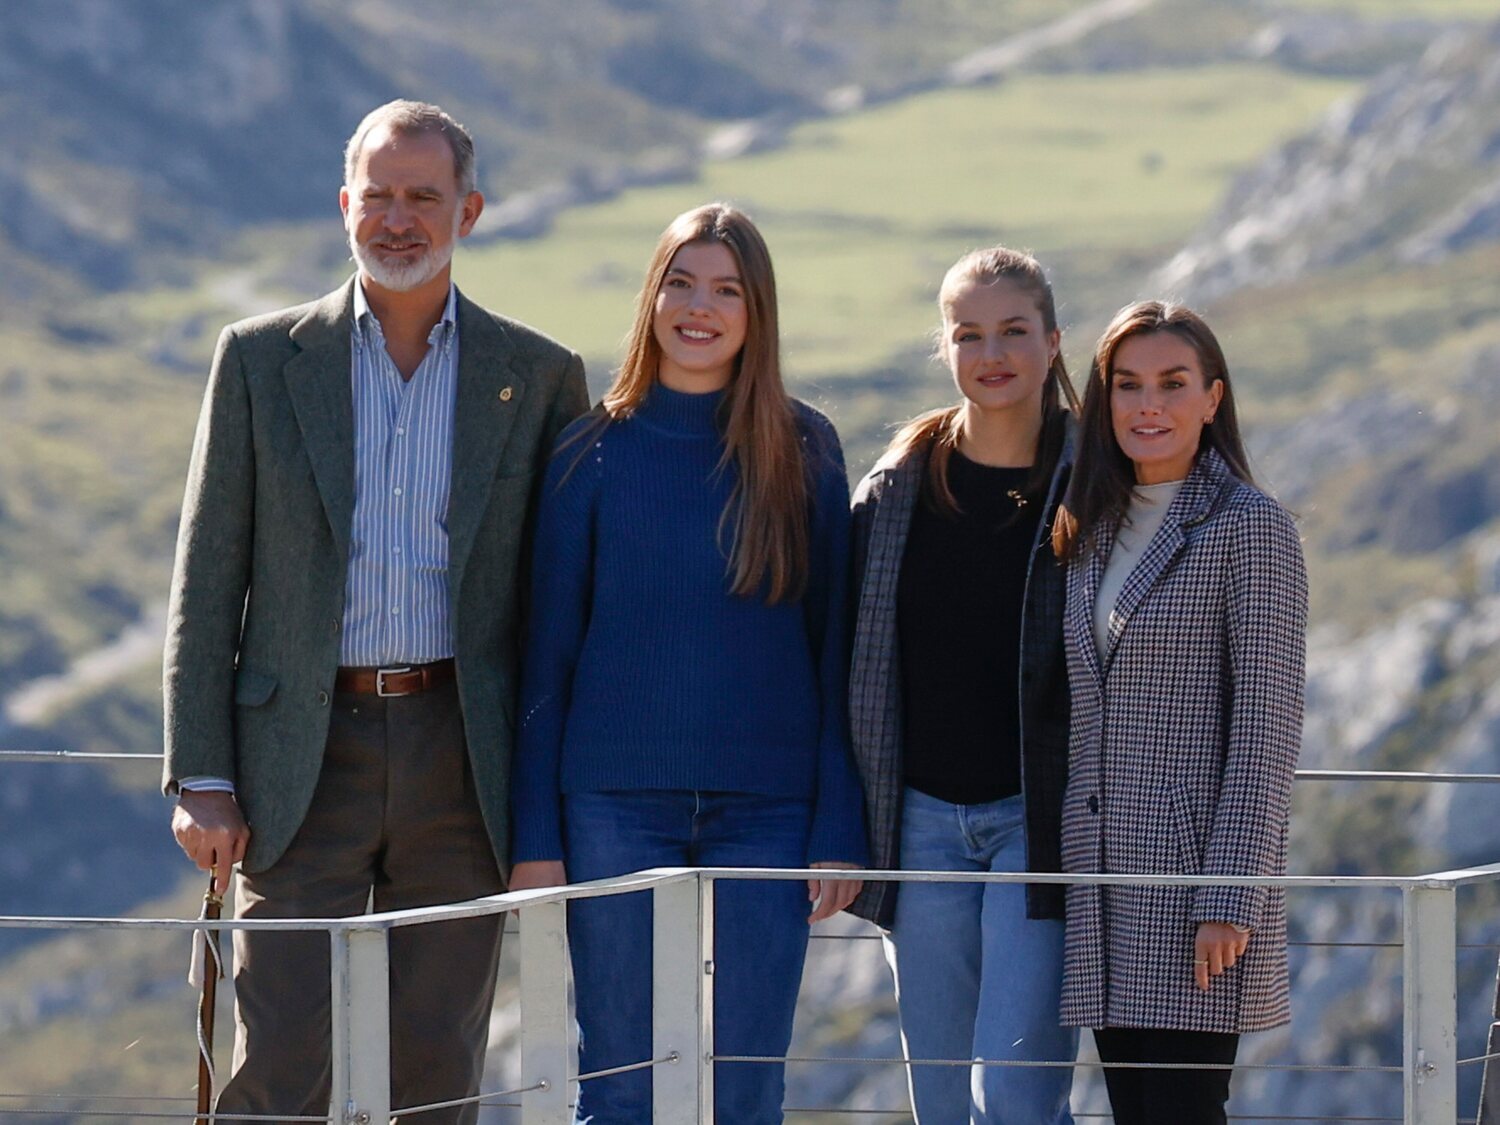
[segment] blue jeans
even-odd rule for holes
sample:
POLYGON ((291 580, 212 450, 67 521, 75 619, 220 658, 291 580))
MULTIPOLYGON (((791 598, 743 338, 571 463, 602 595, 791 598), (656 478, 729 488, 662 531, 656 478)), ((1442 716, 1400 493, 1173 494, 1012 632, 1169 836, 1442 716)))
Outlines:
MULTIPOLYGON (((899 889, 893 926, 884 946, 895 977, 904 1050, 908 1059, 957 1059, 1074 1061, 1079 1033, 1059 1025, 1064 922, 1027 919, 1024 885, 907 883, 899 889)), ((1070 1125, 1071 1068, 908 1066, 908 1076, 914 1115, 921 1125, 962 1125, 1003 1122, 1007 1125, 1070 1125)), ((1025 813, 1020 796, 974 805, 954 805, 909 788, 905 792, 901 826, 900 868, 910 870, 1014 872, 1025 870, 1025 813)))
MULTIPOLYGON (((565 856, 569 881, 580 882, 661 866, 805 867, 813 802, 748 794, 657 790, 569 794, 564 799, 565 856)), ((718 882, 715 887, 714 1052, 725 1055, 782 1056, 789 1046, 808 937, 809 902, 803 881, 718 882)), ((650 891, 576 901, 569 904, 569 933, 580 1035, 580 1074, 649 1060, 652 1049, 652 911, 650 891)), ((714 1075, 716 1120, 737 1125, 776 1125, 782 1120, 783 1064, 718 1063, 714 1075)), ((652 1070, 644 1069, 582 1082, 576 1118, 597 1125, 650 1125, 652 1114, 652 1070)))

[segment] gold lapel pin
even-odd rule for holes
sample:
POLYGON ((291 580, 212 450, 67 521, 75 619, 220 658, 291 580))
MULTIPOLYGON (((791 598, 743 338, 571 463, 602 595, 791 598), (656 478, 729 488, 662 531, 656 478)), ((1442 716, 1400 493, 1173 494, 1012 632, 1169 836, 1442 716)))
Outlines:
POLYGON ((507 402, 511 400, 513 393, 511 386, 507 386, 500 390, 498 397, 500 401, 507 402))

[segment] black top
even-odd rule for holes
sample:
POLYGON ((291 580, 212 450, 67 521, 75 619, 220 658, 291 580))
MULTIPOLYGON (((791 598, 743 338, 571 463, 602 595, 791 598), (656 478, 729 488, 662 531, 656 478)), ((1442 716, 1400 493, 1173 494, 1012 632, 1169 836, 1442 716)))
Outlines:
POLYGON ((1024 486, 1031 470, 982 466, 954 451, 949 460, 949 484, 962 512, 956 517, 936 510, 924 497, 916 504, 902 562, 897 595, 898 629, 902 672, 905 782, 919 791, 954 804, 976 804, 1020 794, 1019 684, 1021 623, 1028 562, 1042 513, 1036 501, 1019 506, 1015 497, 1024 486))

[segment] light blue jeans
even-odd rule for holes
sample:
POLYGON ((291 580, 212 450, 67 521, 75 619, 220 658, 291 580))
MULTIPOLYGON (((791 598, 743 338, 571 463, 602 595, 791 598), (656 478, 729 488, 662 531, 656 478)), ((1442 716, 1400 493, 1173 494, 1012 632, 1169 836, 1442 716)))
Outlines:
MULTIPOLYGON (((898 892, 894 923, 884 945, 895 979, 906 1059, 968 1059, 1073 1062, 1077 1053, 1078 1031, 1058 1025, 1063 946, 1063 921, 1027 919, 1023 884, 907 883, 898 892)), ((915 1066, 907 1067, 913 1110, 919 1125, 1072 1125, 1069 1103, 1071 1067, 915 1066)), ((900 862, 902 870, 1025 871, 1025 814, 1020 796, 977 805, 954 805, 909 788, 904 797, 900 862)))

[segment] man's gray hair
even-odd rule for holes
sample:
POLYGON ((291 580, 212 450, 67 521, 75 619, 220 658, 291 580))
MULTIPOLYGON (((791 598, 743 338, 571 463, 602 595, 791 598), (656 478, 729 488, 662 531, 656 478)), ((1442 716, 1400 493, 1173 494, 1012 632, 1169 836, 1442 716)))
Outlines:
POLYGON ((446 139, 453 153, 455 176, 460 194, 467 195, 477 188, 474 142, 469 131, 449 114, 438 106, 428 103, 399 99, 380 106, 365 116, 349 139, 344 151, 344 181, 346 186, 352 184, 357 161, 368 135, 378 127, 385 126, 398 135, 413 135, 425 133, 439 133, 446 139))

